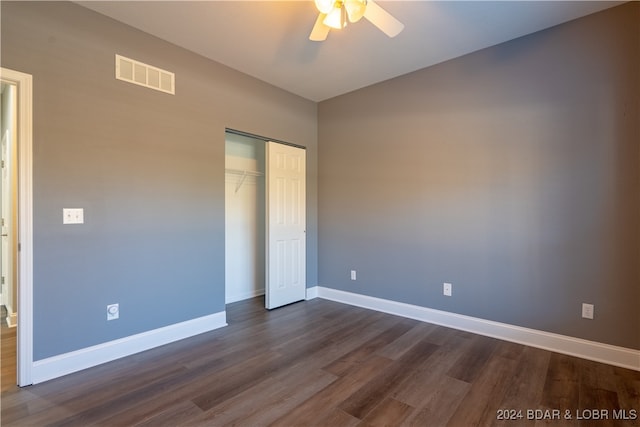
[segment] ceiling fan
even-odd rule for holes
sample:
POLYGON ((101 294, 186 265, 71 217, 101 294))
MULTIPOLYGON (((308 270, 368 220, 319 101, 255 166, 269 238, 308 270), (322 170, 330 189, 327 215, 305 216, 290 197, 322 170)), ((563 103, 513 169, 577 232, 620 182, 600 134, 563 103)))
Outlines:
POLYGON ((372 0, 315 0, 316 8, 320 12, 311 33, 309 39, 313 41, 325 41, 331 28, 338 29, 346 27, 347 21, 353 23, 358 21, 363 17, 365 18, 390 37, 394 37, 403 30, 404 25, 372 0))

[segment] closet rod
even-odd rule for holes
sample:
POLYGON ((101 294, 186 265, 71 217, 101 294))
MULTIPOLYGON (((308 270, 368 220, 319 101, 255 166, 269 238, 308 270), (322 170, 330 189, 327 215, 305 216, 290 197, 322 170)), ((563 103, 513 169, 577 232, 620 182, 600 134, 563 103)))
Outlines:
POLYGON ((306 147, 301 145, 296 144, 271 138, 268 138, 253 134, 229 128, 225 128, 226 132, 240 136, 256 139, 266 142, 273 142, 298 148, 305 149, 306 151, 306 147))

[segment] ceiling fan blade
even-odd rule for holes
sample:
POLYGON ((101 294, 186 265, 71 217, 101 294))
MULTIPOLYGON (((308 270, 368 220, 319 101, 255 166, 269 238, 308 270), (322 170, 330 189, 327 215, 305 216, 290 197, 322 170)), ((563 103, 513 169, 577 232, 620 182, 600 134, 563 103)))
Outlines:
POLYGON ((313 28, 309 37, 310 40, 315 41, 325 41, 330 31, 330 27, 324 24, 323 21, 327 15, 320 12, 313 28))
POLYGON ((383 32, 390 37, 394 37, 404 29, 404 25, 372 0, 368 0, 364 15, 364 17, 377 27, 383 32))

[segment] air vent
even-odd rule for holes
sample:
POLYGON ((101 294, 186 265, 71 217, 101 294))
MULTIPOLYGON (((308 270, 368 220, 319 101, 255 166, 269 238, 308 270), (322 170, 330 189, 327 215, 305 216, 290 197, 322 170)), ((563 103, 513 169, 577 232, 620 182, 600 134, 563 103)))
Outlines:
POLYGON ((116 54, 116 78, 125 81, 135 84, 167 93, 175 94, 175 74, 132 59, 127 58, 116 54))

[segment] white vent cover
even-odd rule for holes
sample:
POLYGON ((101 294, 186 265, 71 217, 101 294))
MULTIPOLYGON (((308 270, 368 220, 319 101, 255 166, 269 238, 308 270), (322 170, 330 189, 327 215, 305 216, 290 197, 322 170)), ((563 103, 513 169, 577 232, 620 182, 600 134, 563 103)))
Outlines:
POLYGON ((167 93, 175 94, 175 75, 173 73, 116 54, 115 57, 116 61, 116 78, 125 81, 135 84, 167 93))

